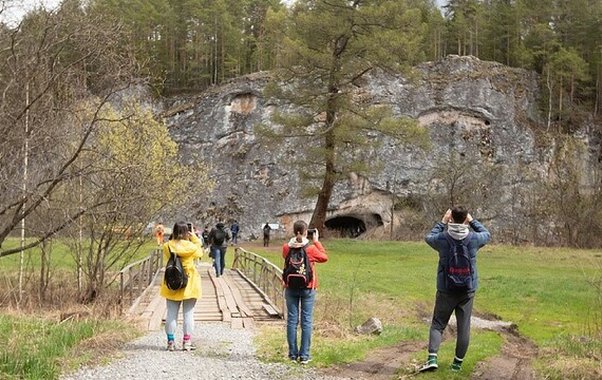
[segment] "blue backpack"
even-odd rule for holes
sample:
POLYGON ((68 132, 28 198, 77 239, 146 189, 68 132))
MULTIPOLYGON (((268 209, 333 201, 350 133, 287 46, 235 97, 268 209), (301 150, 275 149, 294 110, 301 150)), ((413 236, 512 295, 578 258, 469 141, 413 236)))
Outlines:
POLYGON ((445 265, 445 286, 448 290, 457 292, 464 291, 473 291, 473 270, 468 245, 473 232, 471 232, 461 241, 454 240, 446 231, 445 235, 450 249, 446 258, 445 265))

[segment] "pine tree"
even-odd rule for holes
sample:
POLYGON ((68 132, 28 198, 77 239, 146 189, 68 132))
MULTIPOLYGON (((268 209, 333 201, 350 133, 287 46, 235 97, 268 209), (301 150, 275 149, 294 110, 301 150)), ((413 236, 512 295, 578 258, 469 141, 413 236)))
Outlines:
POLYGON ((380 69, 394 71, 402 70, 422 59, 421 49, 425 27, 421 20, 420 8, 409 8, 407 1, 391 0, 298 0, 281 28, 283 48, 279 60, 283 66, 276 74, 276 80, 266 89, 266 93, 296 106, 299 111, 294 114, 275 113, 273 121, 282 127, 277 133, 260 127, 260 133, 282 138, 304 136, 305 158, 306 164, 300 166, 301 177, 315 183, 314 194, 318 199, 309 225, 322 229, 325 222, 326 212, 335 184, 354 173, 361 175, 375 169, 374 158, 365 156, 365 147, 375 144, 379 137, 388 136, 426 144, 426 134, 411 119, 395 116, 390 107, 370 105, 365 93, 358 93, 361 81, 372 71, 380 69))

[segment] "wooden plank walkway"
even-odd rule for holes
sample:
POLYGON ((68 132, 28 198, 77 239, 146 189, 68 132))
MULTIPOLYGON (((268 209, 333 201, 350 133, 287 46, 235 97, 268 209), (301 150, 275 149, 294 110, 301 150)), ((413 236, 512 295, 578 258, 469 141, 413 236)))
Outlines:
MULTIPOLYGON (((282 322, 281 318, 274 314, 273 310, 264 296, 242 276, 236 271, 226 269, 224 275, 216 278, 211 263, 201 262, 198 267, 201 276, 202 296, 197 301, 194 313, 195 322, 222 322, 231 324, 231 328, 252 328, 259 323, 282 322)), ((130 314, 142 328, 152 331, 161 329, 166 315, 166 303, 164 298, 159 295, 159 291, 163 276, 161 271, 153 283, 147 290, 138 307, 130 314)), ((178 323, 182 323, 182 314, 180 310, 178 323)))

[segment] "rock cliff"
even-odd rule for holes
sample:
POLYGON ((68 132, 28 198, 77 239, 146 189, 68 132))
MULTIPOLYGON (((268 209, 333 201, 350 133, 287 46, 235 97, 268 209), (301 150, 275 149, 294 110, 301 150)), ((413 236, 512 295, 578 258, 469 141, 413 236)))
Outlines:
MULTIPOLYGON (((534 73, 468 57, 450 56, 443 60, 419 65, 412 80, 387 73, 373 73, 359 84, 357 92, 371 102, 390 105, 397 114, 413 117, 428 129, 433 147, 427 151, 402 145, 383 136, 372 136, 379 143, 372 151, 362 152, 367 158, 382 161, 382 169, 367 178, 354 176, 346 183, 337 185, 330 206, 327 225, 353 236, 380 226, 388 232, 393 218, 396 226, 406 223, 395 211, 409 205, 429 216, 438 217, 449 198, 440 195, 454 185, 454 174, 468 189, 474 185, 474 203, 480 206, 479 217, 499 225, 504 224, 500 215, 509 204, 518 208, 524 200, 518 199, 516 187, 527 188, 532 178, 546 175, 550 163, 553 143, 540 141, 538 134, 542 124, 537 109, 538 93, 537 78, 534 73)), ((207 165, 216 184, 213 194, 199 194, 199 202, 189 216, 201 223, 212 223, 216 220, 239 219, 243 236, 258 235, 263 224, 278 222, 290 228, 290 223, 297 218, 308 219, 316 199, 304 199, 298 191, 299 175, 288 163, 303 147, 303 141, 293 140, 280 143, 266 143, 254 135, 254 126, 259 123, 272 125, 270 116, 275 108, 285 111, 291 106, 264 98, 261 92, 269 79, 268 72, 243 77, 195 96, 170 100, 164 115, 174 139, 180 144, 183 163, 203 161, 207 165)), ((598 170, 599 147, 592 147, 588 136, 582 135, 579 140, 586 148, 583 154, 584 170, 598 170)))

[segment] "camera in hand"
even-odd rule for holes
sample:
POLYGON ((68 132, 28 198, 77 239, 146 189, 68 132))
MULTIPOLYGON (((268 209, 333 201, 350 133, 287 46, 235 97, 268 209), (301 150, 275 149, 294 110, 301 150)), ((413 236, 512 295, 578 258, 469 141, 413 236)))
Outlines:
POLYGON ((192 223, 187 223, 187 225, 189 232, 194 232, 193 229, 192 223))
POLYGON ((315 228, 309 228, 307 231, 307 235, 308 237, 312 237, 315 233, 317 229, 315 228))

